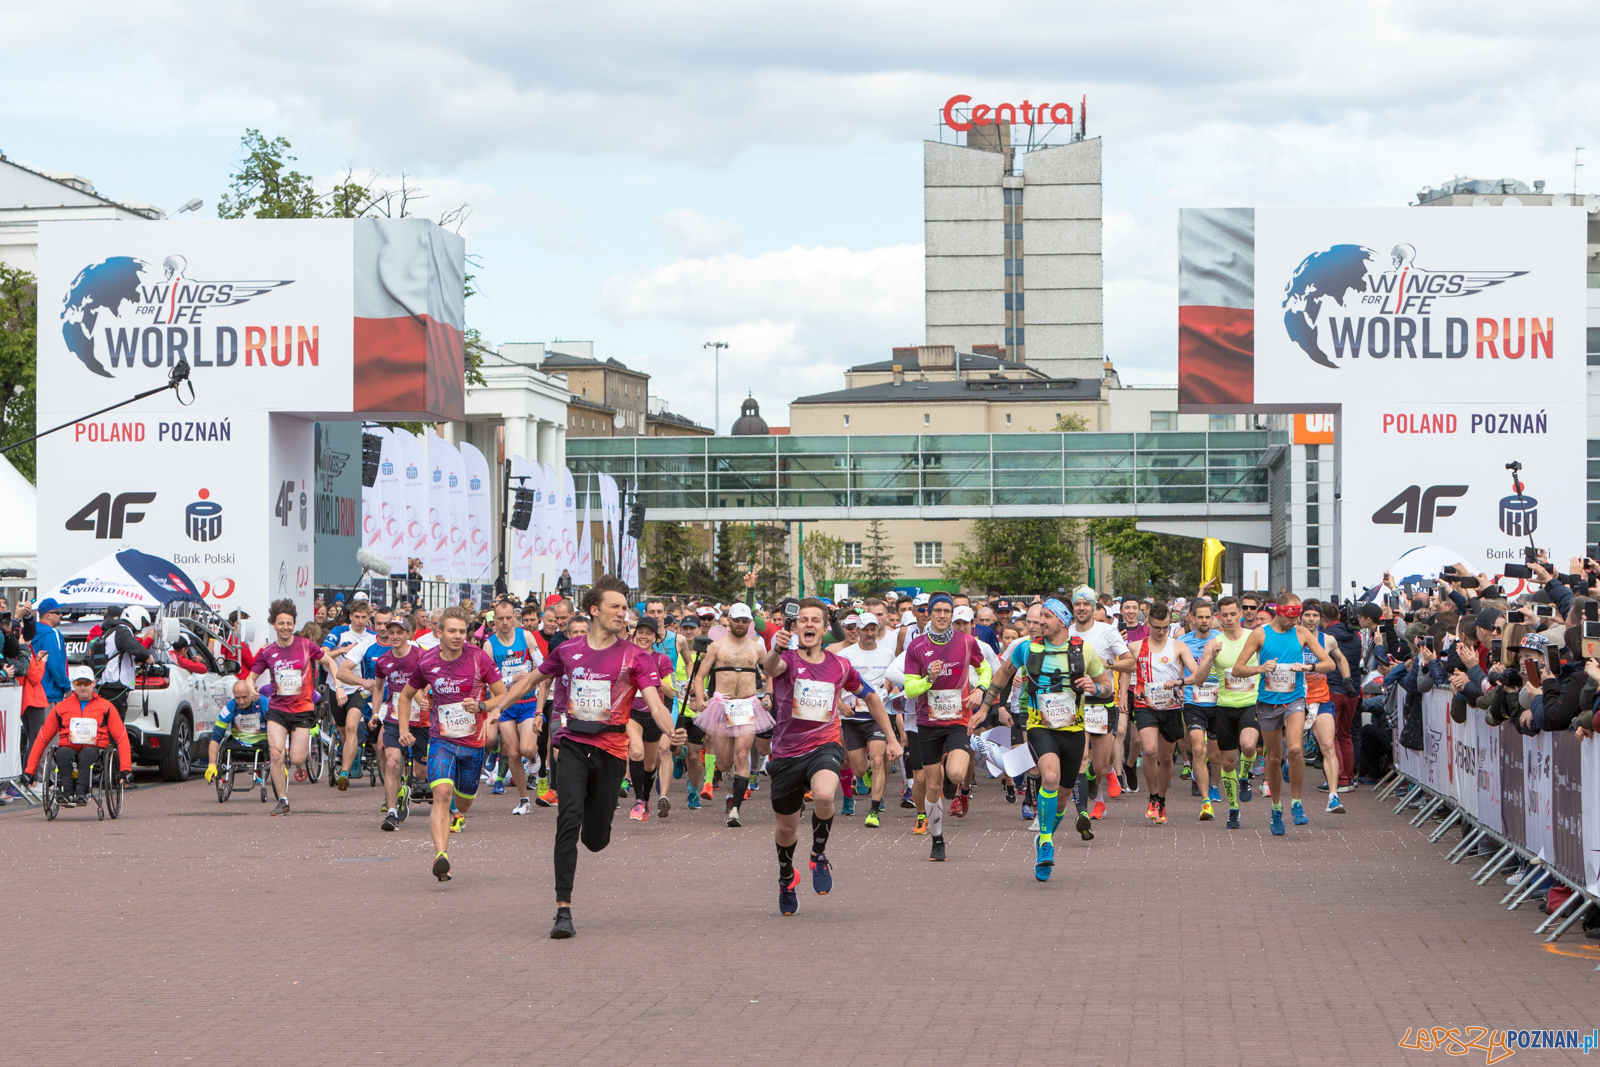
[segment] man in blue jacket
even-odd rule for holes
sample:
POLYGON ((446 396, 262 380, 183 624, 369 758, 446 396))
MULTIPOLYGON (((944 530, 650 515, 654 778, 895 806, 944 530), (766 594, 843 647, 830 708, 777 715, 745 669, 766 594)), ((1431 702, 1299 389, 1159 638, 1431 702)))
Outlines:
POLYGON ((64 700, 71 687, 67 677, 67 656, 64 640, 59 631, 61 612, 59 604, 53 599, 48 598, 37 605, 37 622, 30 638, 35 654, 49 653, 42 682, 46 695, 52 706, 64 700))

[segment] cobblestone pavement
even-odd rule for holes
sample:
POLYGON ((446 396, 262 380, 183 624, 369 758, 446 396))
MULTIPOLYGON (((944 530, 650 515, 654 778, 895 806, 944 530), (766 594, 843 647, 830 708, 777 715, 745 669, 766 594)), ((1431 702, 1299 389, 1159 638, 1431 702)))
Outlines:
MULTIPOLYGON (((1310 826, 1271 838, 1264 798, 1245 805, 1242 831, 1199 822, 1187 784, 1174 783, 1170 823, 1148 824, 1141 796, 1118 799, 1088 845, 1064 833, 1052 881, 1033 880, 1031 834, 994 782, 981 782, 969 817, 946 820, 950 862, 933 866, 907 812, 892 803, 878 831, 839 816, 832 839, 835 892, 817 898, 803 878, 799 915, 779 916, 770 817, 763 792, 745 806, 746 828, 724 828, 720 801, 688 812, 679 781, 670 819, 631 823, 624 804, 608 851, 580 854, 573 941, 551 942, 553 810, 511 816, 514 797, 483 795, 451 852, 458 877, 444 885, 431 878, 425 806, 396 833, 379 832, 378 790, 295 786, 295 814, 279 819, 247 794, 220 805, 212 788, 199 781, 130 793, 122 820, 96 823, 92 808, 65 812, 53 825, 35 810, 0 813, 5 931, 3 1062, 278 1064, 682 1063, 929 1064, 961 1063, 1236 1064, 1443 1063, 1452 1056, 1397 1047, 1412 1026, 1592 1029, 1596 952, 1571 933, 1553 954, 1534 935, 1534 907, 1510 915, 1496 904, 1505 887, 1478 887, 1436 847, 1364 792, 1348 795, 1349 816, 1325 816, 1317 793, 1310 826)), ((1565 1052, 1526 1052, 1530 1061, 1561 1062, 1565 1052)))

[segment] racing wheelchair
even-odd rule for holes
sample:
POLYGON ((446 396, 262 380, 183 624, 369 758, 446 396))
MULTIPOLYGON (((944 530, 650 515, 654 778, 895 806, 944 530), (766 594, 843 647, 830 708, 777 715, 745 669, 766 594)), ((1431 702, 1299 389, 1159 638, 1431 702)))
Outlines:
MULTIPOLYGON (((107 748, 89 768, 90 780, 89 797, 96 807, 98 819, 102 821, 108 817, 116 820, 122 812, 125 786, 119 766, 119 755, 115 744, 107 748)), ((47 821, 54 821, 67 800, 73 793, 78 771, 75 767, 70 778, 62 781, 60 769, 54 758, 57 746, 53 743, 43 755, 43 807, 47 821)))
POLYGON ((259 789, 260 802, 267 803, 269 787, 274 800, 278 795, 276 784, 269 772, 270 754, 265 740, 251 746, 229 737, 222 747, 215 784, 219 803, 225 803, 238 788, 236 776, 240 774, 250 774, 251 781, 247 789, 259 789))

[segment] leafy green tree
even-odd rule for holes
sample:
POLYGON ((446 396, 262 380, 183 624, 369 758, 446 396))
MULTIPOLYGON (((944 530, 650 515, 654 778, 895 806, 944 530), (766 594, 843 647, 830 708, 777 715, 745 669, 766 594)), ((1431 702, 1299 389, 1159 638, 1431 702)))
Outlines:
POLYGON ((874 519, 869 524, 862 554, 862 580, 868 594, 876 594, 892 588, 895 583, 896 573, 887 535, 880 520, 874 519))
POLYGON ((1069 588, 1079 580, 1079 528, 1073 520, 1039 518, 977 519, 973 524, 974 545, 956 544, 957 555, 943 567, 943 577, 968 589, 990 593, 1050 593, 1069 588))
POLYGON ((1096 549, 1113 557, 1112 584, 1119 594, 1170 598, 1180 595, 1192 596, 1200 584, 1203 542, 1199 539, 1140 531, 1133 517, 1089 519, 1088 532, 1096 549))
MULTIPOLYGON (((32 273, 0 264, 0 445, 8 445, 29 437, 35 432, 37 347, 36 343, 37 297, 36 281, 32 273)), ((31 443, 6 453, 6 457, 31 482, 36 481, 36 445, 31 443)))
POLYGON ((731 544, 732 555, 741 576, 736 596, 743 599, 742 573, 753 569, 757 573, 756 598, 764 604, 772 603, 789 593, 790 581, 787 551, 788 533, 783 523, 731 523, 723 524, 722 534, 731 544))
POLYGON ((290 168, 297 158, 289 153, 290 143, 282 136, 269 139, 255 129, 247 129, 241 140, 243 158, 231 176, 230 190, 218 199, 218 216, 225 219, 258 218, 312 218, 322 214, 323 198, 317 194, 312 177, 290 168))
POLYGON ((1069 412, 1059 418, 1052 428, 1052 432, 1086 432, 1089 428, 1087 416, 1080 412, 1069 412))
POLYGON ((651 592, 676 593, 687 591, 688 586, 687 571, 696 554, 692 540, 682 524, 669 522, 646 522, 643 540, 644 562, 646 567, 645 588, 651 592))
POLYGON ((807 534, 802 543, 801 551, 805 566, 807 589, 802 589, 802 596, 809 590, 811 595, 832 598, 834 584, 845 580, 842 565, 842 551, 844 542, 840 539, 818 532, 807 534))
POLYGON ((732 534, 729 523, 723 522, 717 525, 717 536, 712 568, 712 591, 718 596, 729 600, 742 596, 744 588, 742 578, 744 571, 736 557, 735 544, 736 539, 732 534))

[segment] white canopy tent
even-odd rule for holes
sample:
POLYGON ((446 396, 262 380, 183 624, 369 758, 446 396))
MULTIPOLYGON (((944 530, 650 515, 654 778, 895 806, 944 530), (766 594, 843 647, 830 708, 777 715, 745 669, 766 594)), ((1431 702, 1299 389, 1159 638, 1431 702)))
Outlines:
POLYGON ((7 579, 18 584, 34 584, 37 580, 37 506, 36 489, 4 456, 0 456, 0 568, 26 569, 27 581, 7 579))

